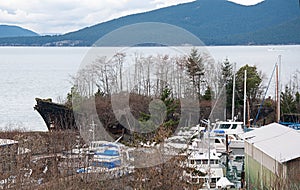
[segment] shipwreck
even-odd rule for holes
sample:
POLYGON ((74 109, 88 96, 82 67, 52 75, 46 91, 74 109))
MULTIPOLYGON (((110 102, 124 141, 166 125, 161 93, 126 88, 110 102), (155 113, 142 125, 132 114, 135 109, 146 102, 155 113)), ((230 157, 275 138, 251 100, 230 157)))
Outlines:
POLYGON ((36 98, 36 104, 34 108, 41 116, 45 122, 46 125, 49 131, 58 130, 78 130, 75 120, 75 118, 74 113, 72 109, 62 104, 53 103, 51 99, 44 99, 36 98))

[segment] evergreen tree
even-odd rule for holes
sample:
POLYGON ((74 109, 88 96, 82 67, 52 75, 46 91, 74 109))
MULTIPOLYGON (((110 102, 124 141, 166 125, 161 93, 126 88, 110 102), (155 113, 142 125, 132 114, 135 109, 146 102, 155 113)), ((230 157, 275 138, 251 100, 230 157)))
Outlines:
POLYGON ((74 85, 71 89, 71 90, 67 95, 67 101, 65 105, 68 107, 74 109, 72 110, 76 110, 79 107, 81 102, 82 102, 83 98, 78 91, 78 89, 76 85, 74 85))
POLYGON ((145 140, 144 141, 152 140, 150 141, 160 142, 171 135, 176 129, 179 122, 178 113, 177 115, 176 111, 178 107, 178 101, 177 101, 173 98, 172 91, 169 87, 165 87, 161 95, 160 101, 154 102, 156 101, 152 101, 151 109, 153 109, 149 111, 152 113, 141 113, 140 122, 141 127, 146 131, 148 131, 152 133, 145 134, 143 138, 141 138, 145 140), (160 112, 165 109, 165 115, 160 112), (148 139, 151 138, 153 139, 148 139))
POLYGON ((201 87, 202 77, 204 74, 204 59, 201 55, 196 48, 192 48, 191 52, 187 60, 186 64, 187 70, 190 75, 191 80, 198 96, 200 99, 201 93, 201 87))
POLYGON ((262 83, 262 76, 261 72, 258 71, 256 66, 250 66, 247 64, 239 69, 236 75, 236 91, 235 89, 236 95, 236 101, 235 101, 237 104, 236 108, 239 109, 241 114, 243 111, 244 90, 244 71, 247 70, 247 79, 246 92, 247 98, 249 102, 250 108, 251 117, 254 117, 256 113, 252 111, 254 107, 254 104, 256 101, 260 96, 263 91, 263 89, 261 85, 262 83))
POLYGON ((281 112, 282 114, 289 113, 295 113, 297 111, 296 106, 296 101, 292 93, 292 91, 287 85, 284 92, 281 92, 281 101, 280 99, 281 107, 281 112))
POLYGON ((298 105, 300 102, 300 93, 298 92, 297 91, 295 95, 296 99, 295 100, 298 105))
POLYGON ((208 89, 206 89, 204 94, 203 97, 204 100, 212 100, 213 95, 211 89, 209 85, 207 88, 208 89))
POLYGON ((232 98, 233 79, 233 69, 232 65, 227 58, 226 58, 224 62, 223 62, 221 66, 222 70, 222 77, 221 86, 225 85, 226 95, 226 109, 227 117, 230 116, 231 116, 232 98))
POLYGON ((296 111, 297 113, 300 112, 300 93, 297 91, 295 95, 296 107, 297 110, 296 111))

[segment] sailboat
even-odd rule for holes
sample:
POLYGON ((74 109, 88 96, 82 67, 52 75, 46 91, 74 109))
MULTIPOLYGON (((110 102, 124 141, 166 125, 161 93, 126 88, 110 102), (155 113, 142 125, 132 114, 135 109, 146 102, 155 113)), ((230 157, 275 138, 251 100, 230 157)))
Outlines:
POLYGON ((244 111, 243 122, 234 121, 236 120, 234 112, 235 95, 235 70, 234 73, 233 79, 233 83, 232 110, 232 119, 228 121, 220 121, 216 122, 212 131, 212 136, 217 137, 223 138, 227 138, 226 141, 227 142, 230 149, 243 149, 244 147, 244 140, 238 136, 242 134, 246 131, 244 131, 244 127, 246 126, 246 100, 247 94, 246 96, 247 74, 247 70, 245 70, 244 79, 244 111))

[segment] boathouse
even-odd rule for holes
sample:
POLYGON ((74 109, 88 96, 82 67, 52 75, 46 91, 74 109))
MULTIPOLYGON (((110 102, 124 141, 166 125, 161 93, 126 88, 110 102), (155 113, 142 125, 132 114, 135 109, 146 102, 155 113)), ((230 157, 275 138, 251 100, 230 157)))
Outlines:
POLYGON ((277 123, 273 123, 246 133, 241 136, 245 141, 245 170, 246 180, 251 189, 295 189, 300 187, 300 132, 277 123))

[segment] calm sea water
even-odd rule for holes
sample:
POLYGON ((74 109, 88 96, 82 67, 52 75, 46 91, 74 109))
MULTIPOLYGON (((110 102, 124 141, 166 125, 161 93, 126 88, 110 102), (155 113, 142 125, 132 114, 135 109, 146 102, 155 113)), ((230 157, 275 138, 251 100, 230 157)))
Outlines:
MULTIPOLYGON (((82 61, 88 52, 90 48, 54 47, 0 47, 0 129, 12 128, 22 128, 27 130, 42 131, 47 130, 46 126, 39 114, 33 109, 36 97, 45 98, 52 98, 53 101, 60 102, 66 98, 66 94, 70 91, 71 85, 71 75, 75 75, 82 61)), ((300 69, 300 46, 214 46, 212 47, 207 47, 208 53, 217 61, 222 61, 227 58, 232 62, 237 62, 237 69, 246 64, 255 65, 266 75, 265 83, 267 83, 275 63, 278 62, 278 57, 280 54, 282 58, 281 73, 281 79, 282 83, 288 83, 293 77, 292 75, 300 69)), ((170 48, 161 48, 157 51, 161 53, 166 53, 170 52, 170 48)), ((107 49, 103 49, 104 54, 108 52, 113 52, 116 50, 107 49)), ((145 52, 151 52, 151 48, 143 48, 145 52)), ((137 51, 142 48, 133 48, 129 51, 137 51)))

